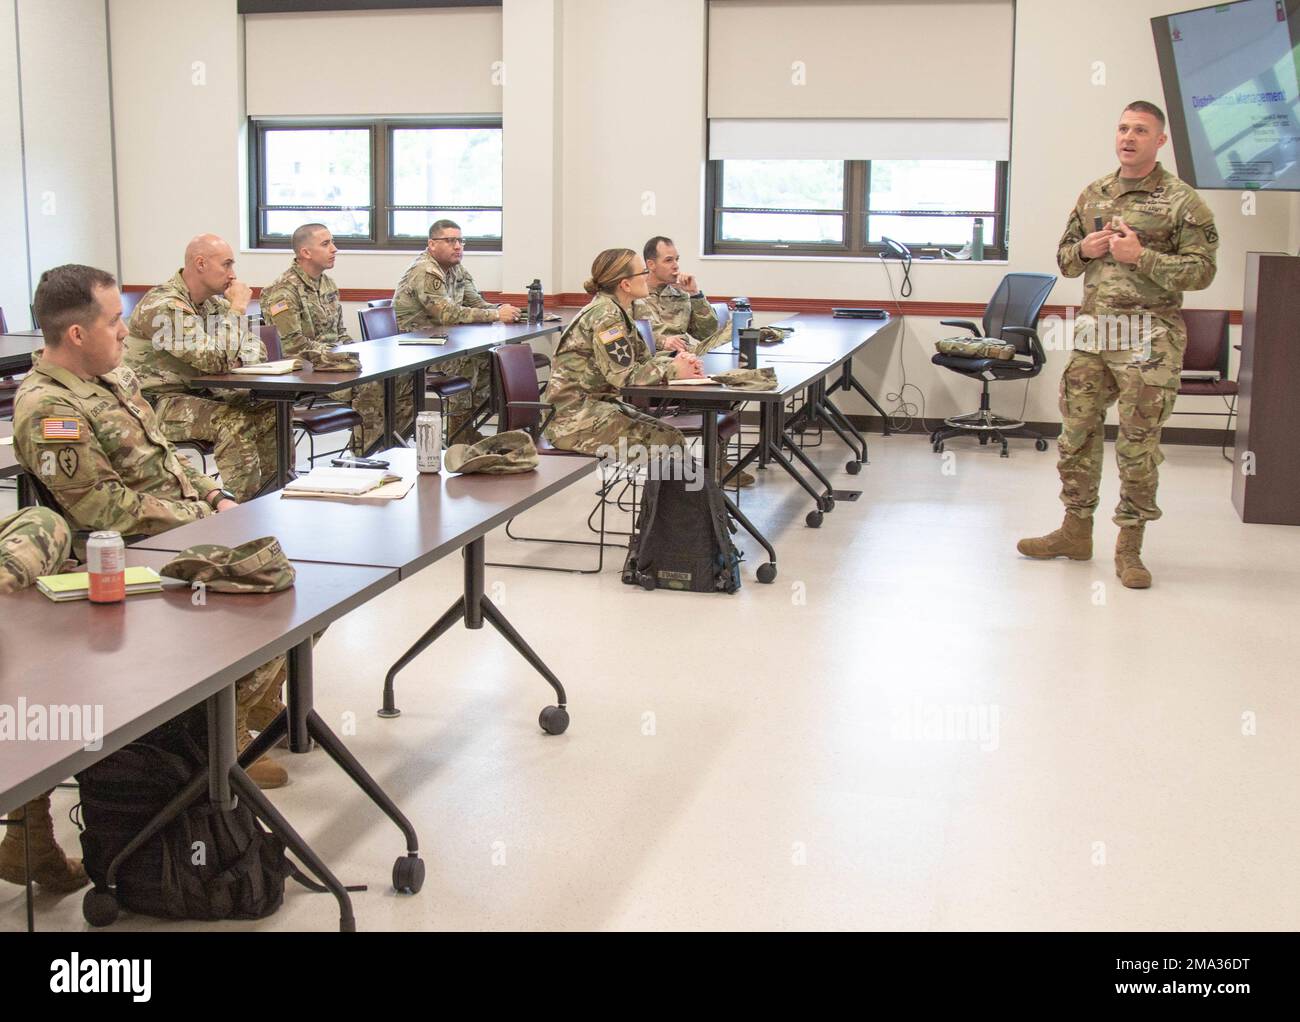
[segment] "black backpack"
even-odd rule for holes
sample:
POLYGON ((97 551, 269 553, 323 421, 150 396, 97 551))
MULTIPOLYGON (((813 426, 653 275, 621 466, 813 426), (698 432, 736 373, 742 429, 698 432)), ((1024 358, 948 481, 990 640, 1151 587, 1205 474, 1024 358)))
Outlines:
MULTIPOLYGON (((195 800, 119 865, 115 878, 116 903, 136 913, 165 918, 203 920, 263 918, 277 910, 283 901, 285 879, 298 871, 285 857, 283 842, 260 825, 249 808, 241 802, 228 812, 210 805, 206 783, 195 800)), ((107 872, 116 855, 199 773, 207 774, 206 713, 202 704, 79 773, 83 861, 96 892, 107 891, 107 872)), ((112 917, 91 922, 99 926, 112 921, 112 917)))
POLYGON ((718 592, 733 593, 740 588, 740 554, 731 539, 734 528, 729 519, 721 491, 708 472, 690 488, 682 478, 647 480, 643 497, 639 527, 629 541, 629 549, 621 581, 648 589, 663 588, 697 592, 718 592))

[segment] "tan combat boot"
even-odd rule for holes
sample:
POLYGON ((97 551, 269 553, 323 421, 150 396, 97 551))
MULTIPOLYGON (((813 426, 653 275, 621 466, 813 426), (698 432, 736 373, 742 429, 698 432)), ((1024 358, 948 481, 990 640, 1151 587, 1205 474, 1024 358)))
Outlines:
MULTIPOLYGON (((727 482, 728 487, 733 485, 743 488, 752 485, 755 480, 754 476, 747 471, 742 469, 727 482)), ((724 477, 733 470, 734 466, 730 461, 723 459, 718 465, 714 481, 721 483, 724 477)))
POLYGON ((1019 540, 1017 550, 1024 556, 1037 559, 1048 559, 1063 556, 1076 560, 1089 560, 1092 556, 1092 517, 1082 518, 1067 512, 1060 528, 1044 536, 1019 540))
MULTIPOLYGON (((244 769, 246 773, 259 789, 266 790, 285 786, 288 782, 287 770, 264 754, 244 769)), ((237 706, 236 717, 237 754, 241 755, 253 740, 248 725, 248 713, 237 706)))
MULTIPOLYGON (((73 892, 88 883, 88 878, 80 859, 68 859, 55 841, 50 810, 50 798, 48 792, 9 815, 10 821, 21 821, 27 813, 27 830, 31 839, 31 853, 32 880, 48 890, 60 893, 73 892)), ((24 884, 26 879, 24 844, 24 828, 20 826, 8 826, 0 848, 0 879, 17 884, 24 884)))
POLYGON ((1116 573, 1126 588, 1142 589, 1149 588, 1152 583, 1152 576, 1141 560, 1140 555, 1144 532, 1144 524, 1121 527, 1116 547, 1115 558, 1116 573))

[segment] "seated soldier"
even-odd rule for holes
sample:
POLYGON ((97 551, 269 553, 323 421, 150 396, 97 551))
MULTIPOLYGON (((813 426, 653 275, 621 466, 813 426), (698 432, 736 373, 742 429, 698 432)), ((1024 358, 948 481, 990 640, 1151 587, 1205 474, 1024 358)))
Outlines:
MULTIPOLYGON (((13 593, 32 585, 38 576, 60 572, 71 549, 71 531, 61 517, 45 508, 29 508, 0 519, 0 594, 13 593)), ((33 881, 52 891, 63 893, 74 891, 86 884, 88 879, 80 860, 66 858, 55 839, 51 814, 50 792, 46 792, 7 816, 11 824, 26 820, 26 831, 31 841, 30 857, 33 881)), ((7 826, 0 847, 0 880, 25 885, 27 853, 24 843, 24 827, 7 826)))
MULTIPOLYGON (((34 307, 46 343, 15 396, 14 437, 18 461, 49 490, 74 530, 115 530, 124 536, 151 535, 237 506, 233 495, 182 459, 165 436, 132 371, 121 364, 125 334, 120 293, 111 274, 86 266, 71 264, 45 271, 36 290, 34 307)), ((250 711, 265 700, 275 700, 286 673, 285 657, 277 657, 237 682, 237 738, 241 751, 251 740, 248 725, 250 711)), ((287 773, 276 763, 263 756, 247 770, 259 787, 277 787, 287 782, 287 773)))
MULTIPOLYGON (((405 332, 446 325, 500 321, 511 324, 519 319, 521 310, 509 304, 493 305, 484 300, 469 273, 462 265, 464 245, 459 224, 443 218, 430 225, 428 247, 405 272, 394 293, 393 307, 398 327, 405 332)), ((490 361, 487 353, 442 360, 434 367, 439 371, 466 378, 471 382, 471 394, 456 394, 449 401, 448 443, 472 443, 483 438, 473 428, 469 421, 475 409, 490 398, 490 361)))
POLYGON ((196 376, 225 373, 238 366, 264 361, 265 351, 256 335, 249 331, 245 314, 252 290, 235 278, 233 250, 222 238, 209 234, 193 238, 185 250, 185 265, 169 281, 149 291, 139 302, 130 321, 125 364, 134 370, 145 397, 153 404, 162 433, 170 441, 200 440, 212 443, 218 470, 227 488, 241 501, 250 499, 275 478, 277 461, 274 407, 268 402, 254 401, 241 391, 193 389, 188 384, 196 376))
MULTIPOLYGON (((313 361, 313 355, 331 351, 338 345, 352 342, 344 321, 338 288, 325 271, 334 267, 337 251, 330 230, 323 224, 311 223, 298 228, 291 239, 295 257, 289 268, 261 293, 261 306, 264 317, 274 324, 280 336, 283 355, 313 361)), ((373 382, 351 389, 332 392, 329 397, 350 404, 364 419, 359 436, 354 434, 352 448, 356 454, 363 454, 382 437, 384 424, 384 389, 381 383, 373 382)), ((414 416, 411 379, 403 376, 398 385, 398 405, 395 422, 403 437, 413 430, 414 416)))
POLYGON ((544 434, 556 447, 595 455, 602 447, 635 446, 645 448, 686 447, 683 433, 620 399, 622 386, 660 384, 675 378, 701 378, 700 359, 686 352, 651 355, 630 314, 635 300, 647 295, 646 269, 641 258, 629 249, 611 249, 598 254, 592 265, 592 274, 583 287, 593 298, 565 329, 556 347, 544 400, 556 411, 544 434))
POLYGON ((719 326, 717 314, 692 275, 680 273, 678 251, 670 238, 657 236, 647 241, 643 249, 643 255, 648 271, 648 295, 634 304, 633 317, 650 321, 657 349, 668 351, 682 350, 703 355, 701 345, 715 334, 719 326))

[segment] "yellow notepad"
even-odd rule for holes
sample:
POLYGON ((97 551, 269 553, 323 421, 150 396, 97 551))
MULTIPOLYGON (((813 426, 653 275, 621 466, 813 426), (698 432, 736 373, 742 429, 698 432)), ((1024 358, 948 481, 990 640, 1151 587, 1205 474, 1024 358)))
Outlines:
MULTIPOLYGON (((88 572, 73 572, 37 577, 37 584, 40 591, 49 598, 57 602, 88 598, 89 578, 88 572)), ((161 591, 162 587, 161 576, 149 566, 126 567, 124 580, 127 594, 161 591)))
POLYGON ((301 359, 292 358, 231 368, 231 372, 237 374, 273 375, 286 375, 304 369, 306 364, 301 359))

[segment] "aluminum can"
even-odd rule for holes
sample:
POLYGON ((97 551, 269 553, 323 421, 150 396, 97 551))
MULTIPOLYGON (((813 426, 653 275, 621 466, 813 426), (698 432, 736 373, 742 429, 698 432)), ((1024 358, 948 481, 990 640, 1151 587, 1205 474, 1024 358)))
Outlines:
POLYGON ((417 470, 422 473, 440 473, 442 456, 442 424, 440 411, 422 411, 417 415, 415 425, 416 455, 417 470))
POLYGON ((113 531, 99 531, 91 534, 86 546, 87 568, 89 576, 89 601, 97 603, 110 603, 123 601, 125 597, 125 546, 120 533, 113 531))

